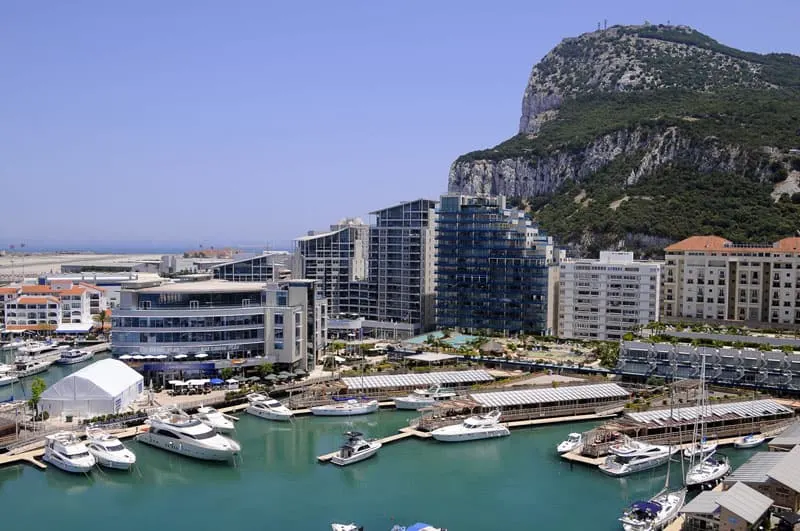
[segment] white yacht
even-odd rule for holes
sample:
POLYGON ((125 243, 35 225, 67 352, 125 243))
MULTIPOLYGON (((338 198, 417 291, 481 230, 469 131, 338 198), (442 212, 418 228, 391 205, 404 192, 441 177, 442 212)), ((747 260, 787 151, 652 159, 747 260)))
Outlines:
POLYGON ((657 467, 667 463, 671 454, 671 450, 668 446, 654 445, 635 441, 636 447, 632 449, 630 447, 622 448, 611 448, 612 455, 608 456, 605 462, 599 465, 600 470, 608 475, 617 476, 623 476, 657 467))
POLYGON ((332 531, 364 531, 363 526, 359 526, 354 523, 347 524, 333 523, 331 526, 332 531))
POLYGON ((392 527, 391 531, 448 531, 443 528, 438 528, 426 523, 419 522, 407 527, 405 526, 396 525, 392 527))
POLYGON ((197 410, 196 414, 192 416, 214 429, 218 433, 229 433, 234 431, 235 427, 231 416, 225 415, 214 408, 209 406, 200 406, 197 410))
POLYGON ((766 438, 763 434, 749 434, 749 435, 737 438, 734 442, 734 447, 737 448, 743 449, 756 447, 765 442, 766 438))
POLYGON ((501 437, 510 435, 509 429, 505 426, 499 423, 501 412, 497 409, 485 415, 469 417, 460 424, 447 426, 433 430, 431 434, 434 439, 444 442, 456 442, 469 441, 490 438, 501 437))
POLYGON ((146 431, 138 435, 135 440, 186 456, 205 460, 224 461, 238 455, 241 449, 240 444, 233 440, 216 433, 213 429, 197 419, 193 419, 183 412, 174 410, 161 410, 151 415, 148 420, 146 431))
POLYGON ((432 405, 438 401, 451 399, 455 397, 456 393, 452 391, 444 389, 438 384, 436 384, 427 389, 419 389, 414 391, 405 397, 395 399, 394 402, 397 409, 415 410, 432 405))
POLYGON ((730 473, 730 465, 728 457, 715 453, 708 456, 691 467, 686 474, 685 483, 687 487, 692 487, 713 486, 730 473))
POLYGON ((92 351, 80 349, 70 349, 63 352, 59 358, 55 362, 56 364, 67 365, 80 363, 88 360, 94 357, 94 353, 92 351))
POLYGON ((33 355, 40 354, 47 351, 52 350, 56 348, 57 344, 50 342, 29 341, 24 345, 19 347, 18 349, 21 355, 33 355))
POLYGON ((347 440, 336 455, 331 458, 331 462, 340 466, 344 466, 364 460, 376 454, 383 444, 373 439, 365 439, 360 432, 351 431, 345 433, 347 440))
POLYGON ((570 433, 567 439, 561 442, 557 447, 557 453, 562 454, 567 453, 577 449, 581 446, 583 441, 581 433, 570 433))
POLYGON ((624 513, 620 520, 625 531, 655 531, 663 529, 677 518, 679 512, 685 501, 686 493, 685 488, 675 491, 666 491, 659 494, 650 500, 634 502, 624 513))
POLYGON ((688 459, 700 457, 707 456, 715 452, 718 446, 717 441, 709 441, 704 439, 699 441, 684 449, 683 453, 684 457, 688 459))
POLYGON ((12 384, 18 381, 18 377, 13 372, 15 367, 11 365, 0 365, 0 387, 12 384))
POLYGON ((83 473, 88 472, 95 466, 96 462, 95 458, 90 454, 85 444, 71 432, 59 432, 46 437, 45 450, 43 460, 67 472, 76 473, 83 473))
POLYGON ((360 400, 351 398, 341 401, 337 401, 333 404, 311 407, 311 414, 318 416, 343 416, 360 415, 372 413, 378 410, 379 405, 377 400, 360 400))
POLYGON ((19 378, 27 377, 47 371, 52 364, 52 361, 36 360, 18 360, 15 365, 16 368, 14 374, 19 378))
POLYGON ((98 428, 90 427, 86 429, 86 443, 89 452, 101 466, 114 469, 128 470, 135 464, 136 460, 135 454, 124 446, 117 438, 98 428))
POLYGON ((252 393, 247 396, 249 404, 245 411, 249 414, 262 418, 279 421, 289 421, 293 416, 293 412, 287 407, 277 400, 273 398, 257 393, 252 393))

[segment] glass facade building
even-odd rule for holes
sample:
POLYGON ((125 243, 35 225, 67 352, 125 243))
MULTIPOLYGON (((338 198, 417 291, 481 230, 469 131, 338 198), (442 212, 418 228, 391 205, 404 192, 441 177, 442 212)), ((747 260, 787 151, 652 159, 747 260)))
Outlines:
POLYGON ((291 254, 286 252, 266 252, 260 255, 236 260, 218 265, 211 268, 212 276, 217 279, 239 282, 271 282, 289 278, 291 274, 292 260, 291 254))
POLYGON ((505 197, 446 195, 441 198, 436 221, 436 324, 438 328, 455 328, 472 332, 483 330, 512 333, 546 333, 548 328, 549 262, 553 254, 552 240, 537 228, 524 212, 506 207, 505 197))

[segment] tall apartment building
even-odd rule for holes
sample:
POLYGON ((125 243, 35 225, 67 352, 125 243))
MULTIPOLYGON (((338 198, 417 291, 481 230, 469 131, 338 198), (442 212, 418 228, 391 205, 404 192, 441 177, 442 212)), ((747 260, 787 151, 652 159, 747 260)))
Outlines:
POLYGON ((368 305, 369 295, 369 287, 365 281, 368 273, 369 226, 358 218, 344 219, 331 227, 330 231, 321 233, 312 232, 305 236, 296 239, 296 277, 316 280, 319 291, 328 301, 329 306, 328 311, 332 317, 349 314, 359 315, 364 307, 368 305))
POLYGON ((551 267, 554 255, 552 239, 538 229, 524 212, 506 207, 505 196, 472 196, 452 194, 442 196, 436 219, 436 325, 440 328, 457 328, 469 331, 486 330, 513 333, 525 332, 553 333, 548 322, 550 293, 556 268, 551 267))
POLYGON ((788 326, 800 325, 800 237, 785 238, 771 245, 736 244, 718 236, 693 236, 665 248, 665 264, 663 284, 663 317, 668 320, 692 319, 745 322, 754 324, 763 323, 788 326))
POLYGON ((417 334, 431 329, 435 321, 434 296, 434 225, 436 201, 424 199, 417 199, 372 212, 373 219, 370 225, 369 268, 368 277, 372 294, 369 307, 364 309, 364 314, 367 319, 379 322, 383 328, 390 328, 396 323, 404 327, 404 335, 417 334))
POLYGON ((114 355, 166 355, 173 359, 196 359, 200 353, 203 359, 247 358, 262 357, 266 361, 287 368, 313 369, 319 352, 325 345, 320 345, 319 336, 325 337, 326 316, 325 303, 317 298, 313 281, 293 281, 263 284, 259 282, 228 282, 221 279, 195 282, 165 283, 157 281, 131 283, 123 288, 119 307, 113 313, 112 351, 114 355))
POLYGON ((625 333, 636 327, 658 320, 660 296, 661 263, 634 261, 632 252, 600 252, 600 260, 570 260, 561 262, 559 280, 559 318, 558 333, 560 337, 582 339, 620 340, 625 333))

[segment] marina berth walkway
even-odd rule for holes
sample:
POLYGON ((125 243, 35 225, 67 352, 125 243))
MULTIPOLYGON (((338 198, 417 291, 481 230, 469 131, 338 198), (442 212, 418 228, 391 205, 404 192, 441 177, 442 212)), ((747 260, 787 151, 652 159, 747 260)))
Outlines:
MULTIPOLYGON (((432 436, 430 433, 418 431, 412 428, 401 428, 398 433, 381 439, 377 439, 382 445, 386 445, 396 441, 402 440, 413 436, 421 438, 431 438, 432 436)), ((320 463, 324 463, 328 462, 337 454, 339 450, 318 456, 317 458, 320 463)))

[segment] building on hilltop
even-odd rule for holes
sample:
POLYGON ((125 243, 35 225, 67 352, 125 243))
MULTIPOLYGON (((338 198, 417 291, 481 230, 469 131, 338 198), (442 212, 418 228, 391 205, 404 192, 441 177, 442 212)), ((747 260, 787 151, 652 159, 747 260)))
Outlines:
POLYGON ((113 317, 112 351, 114 355, 165 355, 173 359, 193 359, 199 356, 207 360, 262 357, 264 362, 274 363, 286 368, 309 370, 314 369, 319 351, 323 349, 327 316, 326 302, 317 296, 315 282, 308 280, 294 280, 272 283, 209 280, 194 282, 145 282, 126 284, 121 293, 121 302, 113 317))
POLYGON ((634 261, 632 252, 612 252, 602 251, 599 260, 565 260, 560 263, 559 288, 558 333, 560 337, 582 339, 620 340, 625 333, 650 322, 658 320, 659 303, 660 299, 661 263, 634 261))
POLYGON ((748 324, 765 324, 792 327, 800 325, 800 237, 786 238, 769 245, 736 244, 718 236, 693 236, 666 247, 663 283, 663 319, 668 320, 688 319, 742 322, 748 324))
POLYGON ((83 282, 74 282, 70 279, 64 279, 41 277, 36 284, 21 284, 6 286, 0 289, 0 299, 2 299, 2 324, 6 331, 13 332, 31 331, 61 333, 88 333, 95 325, 94 316, 109 309, 108 300, 103 288, 83 282))
POLYGON ((488 330, 509 333, 554 333, 556 328, 554 295, 558 269, 554 264, 557 258, 552 239, 539 229, 523 211, 506 207, 506 198, 502 196, 474 196, 449 194, 442 196, 436 219, 436 322, 437 328, 454 328, 470 331, 488 330))

